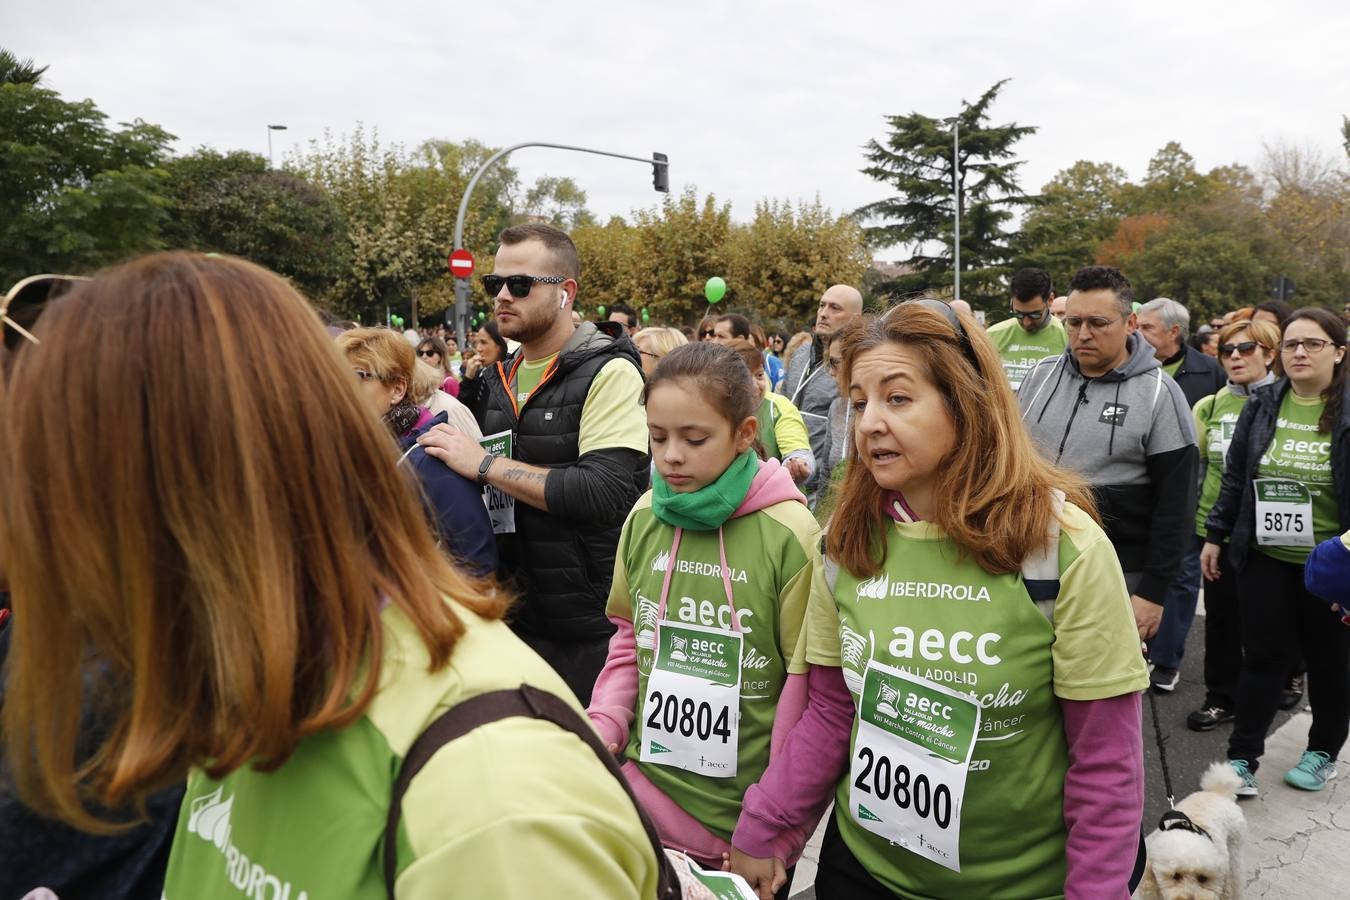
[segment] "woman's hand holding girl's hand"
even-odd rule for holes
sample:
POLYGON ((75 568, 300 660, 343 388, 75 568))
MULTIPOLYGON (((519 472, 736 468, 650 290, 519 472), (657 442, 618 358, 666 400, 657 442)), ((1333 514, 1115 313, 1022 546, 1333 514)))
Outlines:
POLYGON ((777 858, 760 859, 745 854, 733 847, 730 859, 730 871, 743 877, 756 892, 761 900, 773 900, 774 895, 787 881, 786 867, 783 861, 777 858))

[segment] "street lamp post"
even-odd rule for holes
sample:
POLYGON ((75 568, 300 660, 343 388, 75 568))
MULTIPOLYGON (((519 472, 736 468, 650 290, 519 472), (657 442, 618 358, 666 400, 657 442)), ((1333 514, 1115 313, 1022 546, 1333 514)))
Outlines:
POLYGON ((269 124, 267 127, 268 149, 269 155, 269 168, 274 168, 272 137, 272 131, 282 131, 287 130, 288 126, 279 124, 269 124))
MULTIPOLYGON (((527 147, 546 147, 630 160, 653 166, 653 186, 656 191, 669 193, 669 165, 667 155, 655 152, 651 158, 639 157, 575 146, 544 142, 523 142, 503 149, 489 157, 471 177, 460 202, 454 232, 454 250, 463 248, 463 227, 471 195, 478 182, 489 167, 515 150, 527 147)), ((455 291, 455 326, 458 349, 461 353, 466 349, 469 314, 468 309, 470 286, 467 278, 456 278, 455 291)))
POLYGON ((954 239, 953 243, 954 267, 954 276, 953 299, 960 299, 960 211, 961 205, 959 163, 959 117, 955 116, 942 119, 943 123, 951 125, 953 129, 953 180, 954 202, 954 239))

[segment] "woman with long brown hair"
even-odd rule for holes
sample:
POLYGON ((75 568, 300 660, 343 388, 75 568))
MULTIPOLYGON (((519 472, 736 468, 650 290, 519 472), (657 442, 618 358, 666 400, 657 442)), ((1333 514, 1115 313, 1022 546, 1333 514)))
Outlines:
POLYGON ((1139 846, 1143 777, 1139 693, 1148 683, 1122 573, 1083 481, 1042 461, 1023 426, 997 352, 975 321, 934 299, 902 303, 878 319, 855 321, 842 334, 841 388, 852 409, 853 457, 827 537, 829 591, 813 595, 807 623, 809 708, 745 804, 734 839, 733 867, 767 890, 781 874, 782 833, 834 794, 835 812, 825 836, 815 888, 819 897, 993 896, 1014 887, 1019 896, 1127 897, 1139 846))
POLYGON ((6 761, 20 793, 33 807, 85 829, 109 828, 96 809, 119 808, 187 775, 187 788, 163 895, 212 900, 241 896, 385 897, 380 851, 387 851, 388 894, 401 898, 492 895, 651 896, 656 886, 657 860, 622 786, 572 733, 534 718, 493 720, 433 752, 392 809, 396 774, 429 722, 477 694, 531 684, 580 712, 562 681, 500 622, 505 599, 459 572, 440 554, 380 424, 362 406, 356 379, 304 300, 282 278, 241 260, 177 253, 152 255, 103 273, 51 305, 7 379, 0 429, 0 545, 15 611, 3 721, 6 761), (95 704, 109 735, 90 749, 76 746, 81 701, 95 704), (92 695, 83 689, 79 661, 100 659, 108 672, 92 695), (81 416, 52 415, 79 396, 81 416))

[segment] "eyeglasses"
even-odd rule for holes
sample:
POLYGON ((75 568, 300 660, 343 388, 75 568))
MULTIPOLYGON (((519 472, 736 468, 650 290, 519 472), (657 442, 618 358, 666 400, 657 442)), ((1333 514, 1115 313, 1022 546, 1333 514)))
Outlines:
POLYGON ((1020 320, 1028 320, 1034 322, 1042 321, 1049 313, 1048 308, 1043 308, 1036 311, 1027 312, 1021 311, 1014 308, 1010 310, 1013 318, 1020 320))
POLYGON ((513 298, 522 299, 529 295, 535 283, 560 284, 567 280, 562 276, 555 275, 545 276, 537 276, 522 274, 503 276, 493 274, 482 276, 481 281, 485 290, 490 297, 497 297, 504 284, 513 298))
POLYGON ((376 375, 368 371, 360 369, 352 369, 358 380, 364 383, 376 379, 376 375))
POLYGON ((1329 340, 1314 338, 1284 340, 1281 344, 1282 351, 1287 354, 1293 354, 1302 346, 1308 354, 1317 354, 1333 342, 1329 340))
POLYGON ((426 349, 418 351, 418 356, 426 358, 436 357, 440 355, 438 352, 432 349, 426 349))
POLYGON ((5 348, 12 351, 24 340, 37 344, 39 340, 32 332, 37 320, 45 308, 48 301, 63 295, 78 283, 89 279, 76 276, 54 275, 33 275, 20 280, 0 299, 0 333, 5 348))
POLYGON ((1252 354, 1257 349, 1258 345, 1256 341, 1246 341, 1235 344, 1231 343, 1219 345, 1219 351, 1222 356, 1229 356, 1235 351, 1244 356, 1252 354))
POLYGON ((642 349, 639 350, 640 355, 647 356, 657 360, 661 359, 662 355, 642 349))
POLYGON ((1123 318, 1111 318, 1096 316, 1086 318, 1077 316, 1066 316, 1063 321, 1065 327, 1072 331, 1076 331, 1086 325, 1091 332, 1102 332, 1118 322, 1124 322, 1123 318))
POLYGON ((714 336, 715 332, 711 328, 706 330, 700 331, 700 337, 704 339, 714 336))

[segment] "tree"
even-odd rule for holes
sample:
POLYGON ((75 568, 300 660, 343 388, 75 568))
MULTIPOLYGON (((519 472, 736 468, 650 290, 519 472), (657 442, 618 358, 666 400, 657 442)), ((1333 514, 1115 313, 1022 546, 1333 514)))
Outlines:
POLYGON ((1123 271, 1131 281, 1138 299, 1142 301, 1161 296, 1172 298, 1186 306, 1194 322, 1202 322, 1238 306, 1257 302, 1265 290, 1266 266, 1248 242, 1229 232, 1203 233, 1191 226, 1181 225, 1161 232, 1147 240, 1144 248, 1124 261, 1123 271))
MULTIPOLYGON (((704 283, 713 275, 725 276, 727 260, 725 250, 731 227, 729 204, 718 204, 712 194, 699 201, 695 188, 690 186, 678 198, 666 197, 659 208, 640 210, 635 213, 637 235, 635 257, 640 262, 633 270, 634 296, 628 300, 636 308, 647 307, 652 319, 673 323, 695 323, 710 307, 703 297, 704 283)), ((724 309, 740 301, 740 287, 729 281, 727 298, 717 306, 724 309)))
MULTIPOLYGON (((642 295, 638 282, 639 238, 638 230, 616 215, 603 226, 591 224, 580 226, 571 231, 571 236, 578 249, 581 265, 581 280, 575 309, 585 318, 597 317, 599 307, 609 308, 616 302, 629 303, 639 310, 648 306, 648 298, 642 295)), ((663 311, 661 307, 648 308, 649 315, 654 319, 663 311)))
MULTIPOLYGON (((901 245, 913 251, 905 263, 915 271, 880 286, 884 292, 907 292, 945 288, 952 284, 953 170, 951 129, 940 120, 916 112, 886 118, 890 132, 884 143, 874 139, 866 145, 864 174, 895 189, 893 196, 861 207, 854 215, 862 221, 881 221, 864 232, 873 247, 901 245)), ((1022 162, 1012 160, 1014 143, 1037 129, 1012 123, 991 127, 988 112, 1007 80, 993 85, 973 104, 963 103, 959 116, 960 148, 957 164, 961 197, 962 293, 976 305, 987 307, 1004 301, 1002 282, 1015 249, 1005 228, 1017 208, 1033 202, 1018 188, 1017 171, 1022 162)))
POLYGON ((580 226, 596 224, 594 216, 586 209, 586 193, 569 177, 542 176, 526 191, 521 214, 527 218, 547 221, 564 230, 570 231, 580 226))
POLYGON ((22 84, 35 85, 39 83, 48 66, 37 67, 31 58, 21 60, 9 50, 0 47, 0 84, 22 84))
POLYGON ((269 169, 264 157, 239 150, 225 155, 205 148, 165 164, 168 175, 167 191, 173 201, 172 212, 163 229, 162 239, 168 246, 239 255, 286 276, 310 296, 321 297, 332 288, 348 265, 345 225, 332 198, 294 173, 269 169))
POLYGON ((1043 187, 1035 205, 1027 215, 1017 241, 1018 253, 1015 268, 1038 266, 1049 272, 1058 293, 1066 293, 1071 276, 1080 268, 1093 263, 1098 245, 1113 234, 1122 217, 1122 193, 1128 181, 1125 171, 1114 164, 1079 161, 1068 168, 1060 171, 1043 187))
POLYGON ((36 271, 85 272, 160 246, 157 233, 168 212, 161 166, 173 136, 158 127, 139 120, 109 131, 104 114, 89 100, 69 102, 53 91, 28 83, 0 83, 0 164, 0 282, 7 284, 36 271))
POLYGON ((734 287, 738 303, 754 312, 752 317, 764 325, 775 319, 796 324, 813 314, 824 291, 835 283, 859 284, 869 262, 860 227, 849 217, 835 215, 817 199, 794 207, 788 202, 762 201, 756 205, 754 219, 747 225, 733 227, 726 251, 728 284, 734 287))

